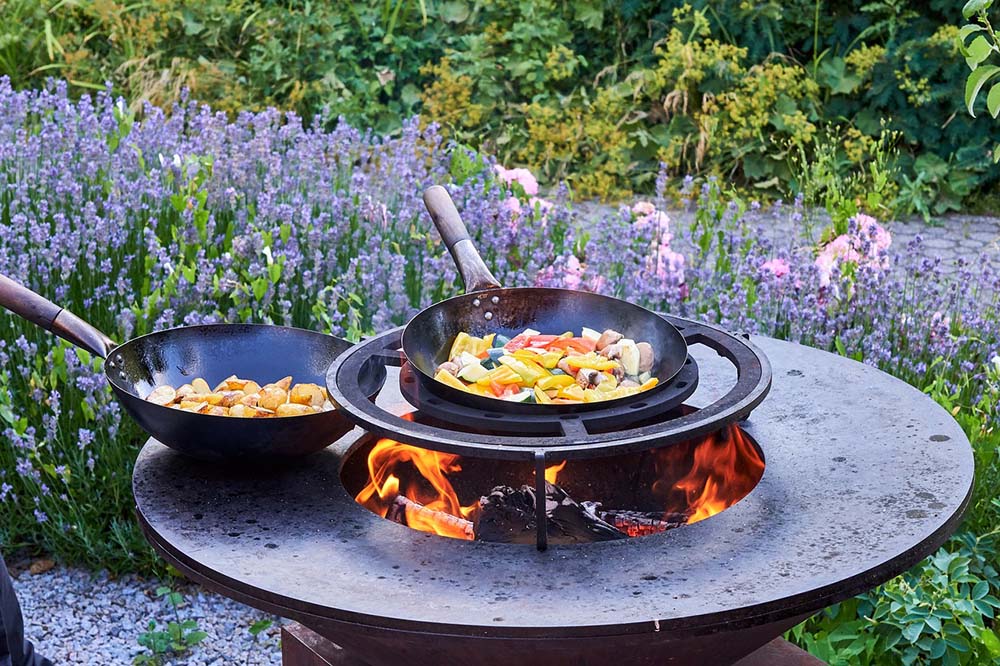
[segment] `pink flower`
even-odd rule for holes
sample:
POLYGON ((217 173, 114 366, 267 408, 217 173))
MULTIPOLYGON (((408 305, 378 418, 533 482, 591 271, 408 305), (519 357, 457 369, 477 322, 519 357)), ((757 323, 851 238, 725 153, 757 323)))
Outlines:
POLYGON ((510 196, 503 202, 503 206, 512 213, 512 216, 518 216, 522 211, 520 201, 516 197, 510 196))
POLYGON ((655 206, 649 202, 642 201, 632 205, 631 212, 638 217, 644 217, 656 212, 655 206))
POLYGON ((857 223, 863 237, 867 235, 872 240, 875 252, 887 250, 891 246, 892 240, 890 232, 879 224, 873 217, 864 214, 860 214, 855 217, 856 224, 857 223))
POLYGON ((873 266, 883 270, 889 267, 888 257, 883 256, 892 243, 891 234, 870 216, 859 213, 854 219, 860 231, 855 234, 843 234, 830 241, 821 251, 815 262, 820 272, 820 284, 824 287, 829 285, 833 267, 843 261, 861 265, 873 266))
POLYGON ((764 262, 760 267, 762 270, 770 272, 775 278, 782 278, 790 273, 790 265, 785 259, 776 258, 764 262))
POLYGON ((535 196, 538 192, 538 182, 529 170, 523 168, 507 169, 500 165, 495 165, 494 167, 498 175, 505 183, 509 184, 513 182, 517 182, 528 196, 535 196))

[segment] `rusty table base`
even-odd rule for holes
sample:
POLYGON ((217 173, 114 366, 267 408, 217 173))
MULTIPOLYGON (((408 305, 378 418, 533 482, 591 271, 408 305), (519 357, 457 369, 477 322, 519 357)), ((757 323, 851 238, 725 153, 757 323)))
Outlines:
MULTIPOLYGON (((319 634, 297 623, 290 623, 281 629, 282 666, 366 666, 365 662, 352 656, 342 648, 319 634)), ((823 666, 824 662, 795 646, 780 638, 776 638, 761 648, 739 661, 732 666, 823 666)))

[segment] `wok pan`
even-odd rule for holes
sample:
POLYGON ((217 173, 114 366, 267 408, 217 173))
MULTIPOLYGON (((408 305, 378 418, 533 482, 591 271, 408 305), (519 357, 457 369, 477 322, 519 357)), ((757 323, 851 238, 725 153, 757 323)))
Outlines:
MULTIPOLYGON (((121 405, 146 432, 164 444, 187 455, 206 460, 273 461, 301 456, 323 449, 355 427, 339 410, 299 416, 268 418, 241 418, 193 413, 162 406, 143 400, 157 386, 165 384, 177 387, 201 376, 212 386, 233 374, 264 384, 291 375, 294 382, 314 382, 323 386, 326 369, 338 355, 351 346, 348 341, 311 331, 287 327, 246 324, 222 324, 182 327, 148 334, 118 345, 90 324, 20 284, 0 274, 0 306, 104 359, 104 372, 121 405)), ((370 396, 378 391, 385 376, 373 375, 365 388, 370 396)))
POLYGON ((417 314, 406 326, 402 335, 403 350, 423 386, 443 399, 492 412, 521 413, 573 413, 605 408, 638 401, 667 386, 684 365, 687 355, 687 345, 681 333, 665 319, 639 306, 614 298, 592 293, 557 288, 503 288, 489 270, 476 249, 452 200, 443 186, 433 186, 424 193, 424 202, 463 279, 467 293, 435 304, 417 314), (529 327, 545 334, 557 334, 567 331, 579 332, 584 326, 600 331, 613 329, 638 342, 649 341, 654 351, 653 376, 659 380, 658 386, 641 393, 608 401, 566 405, 521 403, 480 396, 451 387, 432 378, 438 365, 446 360, 453 338, 462 330, 478 338, 491 332, 513 337, 529 327))

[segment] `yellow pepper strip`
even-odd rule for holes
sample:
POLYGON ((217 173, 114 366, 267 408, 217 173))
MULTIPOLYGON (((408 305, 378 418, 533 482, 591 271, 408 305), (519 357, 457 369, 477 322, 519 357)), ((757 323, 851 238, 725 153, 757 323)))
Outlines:
POLYGON ((617 382, 613 379, 610 381, 602 381, 596 389, 606 394, 611 392, 617 389, 617 382))
POLYGON ((453 375, 444 370, 440 370, 435 376, 435 380, 439 381, 447 385, 460 390, 466 390, 466 386, 463 382, 453 375))
POLYGON ((538 404, 551 404, 551 399, 545 391, 543 390, 537 385, 533 388, 535 399, 538 404))
POLYGON ((646 381, 639 387, 639 391, 644 391, 650 389, 654 387, 658 384, 658 379, 654 377, 646 381))
POLYGON ((489 348, 491 348, 495 337, 495 333, 491 333, 483 338, 472 338, 475 342, 475 349, 471 352, 479 358, 484 358, 489 348))
POLYGON ((488 387, 481 386, 475 383, 471 383, 466 385, 466 390, 471 393, 481 396, 493 398, 496 397, 492 391, 488 387))
POLYGON ((460 332, 453 342, 449 355, 449 360, 454 358, 464 352, 469 353, 481 359, 492 345, 495 334, 490 334, 482 338, 474 337, 465 332, 460 332))
POLYGON ((468 351, 471 353, 472 338, 466 332, 461 332, 456 335, 450 351, 448 357, 449 360, 458 356, 464 351, 468 351))
POLYGON ((584 368, 600 370, 609 370, 619 365, 616 361, 610 360, 591 353, 577 356, 569 356, 566 361, 570 367, 577 368, 584 368))
POLYGON ((524 349, 519 349, 505 355, 510 355, 519 360, 536 360, 539 358, 539 354, 536 352, 526 348, 522 348, 524 349))
POLYGON ((550 376, 539 379, 537 383, 537 386, 544 390, 555 388, 562 388, 576 383, 574 378, 569 375, 550 375, 550 376))
POLYGON ((495 381, 499 384, 512 384, 521 383, 521 376, 513 370, 505 366, 501 366, 490 371, 476 382, 479 386, 489 386, 491 381, 495 381))
POLYGON ((599 391, 595 389, 586 389, 583 391, 584 395, 584 402, 596 402, 604 400, 607 394, 603 392, 599 391))
POLYGON ((566 398, 580 401, 584 401, 584 389, 576 383, 563 388, 559 392, 558 396, 562 398, 566 398))
POLYGON ((545 369, 554 369, 563 356, 563 352, 559 351, 551 351, 544 354, 535 362, 539 362, 545 369))
POLYGON ((525 386, 532 387, 540 379, 548 374, 544 369, 531 361, 523 361, 511 356, 501 356, 497 361, 503 366, 511 369, 521 377, 525 386))

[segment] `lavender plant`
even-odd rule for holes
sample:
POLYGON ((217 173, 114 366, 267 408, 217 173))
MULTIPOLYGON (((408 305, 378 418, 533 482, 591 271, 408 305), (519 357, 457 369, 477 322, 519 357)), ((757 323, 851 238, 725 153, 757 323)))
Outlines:
MULTIPOLYGON (((138 118, 106 92, 72 101, 58 82, 38 92, 17 91, 0 78, 0 272, 20 280, 121 340, 169 326, 225 321, 254 321, 300 326, 353 338, 403 323, 418 309, 460 290, 453 264, 426 218, 420 194, 430 184, 447 182, 495 275, 508 285, 544 284, 594 290, 738 330, 771 335, 827 349, 879 367, 929 392, 959 418, 976 447, 979 477, 968 528, 991 541, 1000 509, 988 500, 1000 485, 995 357, 1000 349, 999 277, 987 260, 964 261, 955 279, 946 279, 939 261, 923 258, 919 239, 902 248, 872 219, 856 214, 823 249, 796 238, 769 239, 759 205, 724 197, 715 181, 681 186, 692 222, 679 226, 666 213, 667 175, 658 177, 658 197, 589 220, 577 214, 558 190, 552 200, 540 199, 534 178, 442 141, 435 127, 408 120, 398 134, 386 138, 319 118, 313 125, 274 110, 241 114, 234 120, 187 100, 167 112, 148 106, 138 118)), ((11 316, 0 316, 0 503, 4 511, 0 542, 46 549, 64 560, 115 570, 149 570, 156 562, 132 521, 129 479, 141 435, 112 401, 97 360, 11 316)), ((805 211, 800 201, 779 207, 777 213, 801 219, 805 211)))

